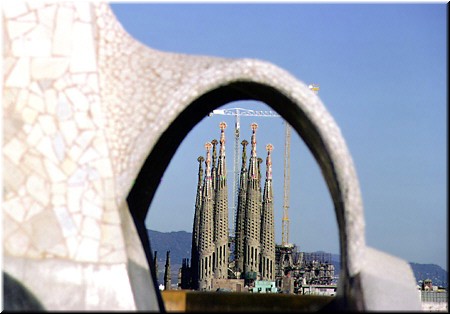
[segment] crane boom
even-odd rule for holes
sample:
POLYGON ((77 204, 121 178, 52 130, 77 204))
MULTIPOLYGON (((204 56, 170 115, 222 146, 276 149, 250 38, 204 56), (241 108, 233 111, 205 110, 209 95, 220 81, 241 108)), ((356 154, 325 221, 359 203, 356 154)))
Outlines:
MULTIPOLYGON (((235 116, 235 138, 234 147, 233 170, 233 192, 232 199, 233 213, 232 226, 234 226, 237 212, 237 203, 238 199, 237 195, 239 190, 239 169, 240 151, 239 147, 240 141, 240 116, 265 117, 281 117, 277 113, 273 111, 261 110, 253 110, 242 108, 230 108, 228 109, 217 109, 212 111, 208 116, 217 115, 226 115, 235 116)), ((230 233, 234 235, 234 228, 230 228, 230 233)))
POLYGON ((281 117, 276 112, 268 110, 253 110, 242 108, 230 108, 228 109, 216 109, 211 112, 210 115, 218 114, 221 115, 244 116, 248 116, 267 117, 281 117))
POLYGON ((282 246, 289 246, 289 217, 288 213, 289 209, 290 180, 290 129, 290 125, 285 120, 285 141, 284 164, 284 196, 283 207, 282 230, 282 246))

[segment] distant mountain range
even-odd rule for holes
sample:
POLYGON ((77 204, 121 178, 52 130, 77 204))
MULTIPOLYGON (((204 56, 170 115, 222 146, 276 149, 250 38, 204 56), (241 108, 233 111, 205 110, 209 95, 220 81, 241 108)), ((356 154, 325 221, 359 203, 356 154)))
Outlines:
MULTIPOLYGON (((157 252, 158 268, 159 268, 158 277, 159 282, 163 284, 164 268, 166 257, 166 252, 170 250, 171 267, 172 283, 176 285, 177 281, 178 270, 181 266, 183 257, 190 259, 191 255, 191 249, 192 233, 184 231, 166 232, 160 232, 152 230, 148 230, 148 235, 150 240, 152 252, 157 252)), ((433 284, 442 287, 448 287, 448 272, 443 269, 439 266, 434 264, 422 264, 410 262, 411 267, 418 284, 420 284, 420 280, 431 279, 433 284)), ((340 270, 340 258, 339 254, 331 254, 331 261, 335 268, 335 274, 338 275, 340 270)))

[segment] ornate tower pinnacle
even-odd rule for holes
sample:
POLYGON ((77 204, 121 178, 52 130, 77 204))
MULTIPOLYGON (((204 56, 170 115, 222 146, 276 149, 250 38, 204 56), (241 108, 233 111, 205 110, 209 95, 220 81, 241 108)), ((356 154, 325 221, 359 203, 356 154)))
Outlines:
POLYGON ((246 146, 248 145, 248 141, 247 140, 243 140, 241 143, 242 147, 243 145, 242 160, 242 168, 246 168, 246 157, 247 159, 246 150, 246 146))
POLYGON ((216 147, 218 143, 219 142, 215 139, 214 138, 211 142, 213 150, 212 151, 212 160, 211 171, 213 190, 216 190, 216 186, 217 168, 217 163, 216 165, 217 155, 216 147))
POLYGON ((201 215, 202 201, 203 171, 202 164, 204 161, 204 156, 200 156, 196 159, 199 163, 198 174, 198 182, 196 199, 195 206, 192 239, 191 258, 192 280, 193 288, 196 289, 198 288, 198 275, 199 241, 200 217, 201 215))
POLYGON ((199 166, 198 177, 200 183, 203 175, 203 173, 202 164, 204 160, 205 160, 203 156, 199 156, 197 159, 197 161, 199 162, 199 166))
POLYGON ((221 131, 220 142, 219 162, 218 169, 218 177, 225 176, 226 178, 226 174, 225 155, 225 130, 227 126, 226 122, 221 122, 219 125, 221 131))
POLYGON ((216 146, 218 143, 219 142, 215 139, 213 139, 210 143, 212 144, 213 150, 212 157, 213 167, 215 166, 217 158, 216 147, 216 146))
POLYGON ((170 251, 167 251, 166 254, 166 260, 164 276, 164 290, 170 290, 171 288, 171 279, 170 260, 170 251))
POLYGON ((251 126, 252 131, 251 142, 251 152, 249 168, 249 174, 248 179, 255 179, 257 180, 261 178, 258 175, 258 161, 256 151, 256 142, 257 144, 256 137, 256 131, 258 127, 257 123, 252 123, 251 126))
POLYGON ((205 162, 206 166, 206 175, 204 179, 201 209, 200 214, 199 239, 199 244, 198 248, 199 252, 198 267, 198 286, 200 290, 211 290, 211 282, 213 271, 213 267, 212 263, 214 250, 213 237, 213 222, 214 200, 214 192, 212 184, 211 169, 210 162, 211 164, 211 154, 210 152, 212 145, 209 141, 205 144, 206 154, 206 158, 205 162))
POLYGON ((220 122, 219 126, 220 128, 220 154, 226 155, 225 154, 225 129, 227 128, 227 124, 224 122, 220 122))
POLYGON ((235 270, 238 274, 239 279, 244 269, 244 239, 245 217, 246 200, 247 188, 247 174, 246 161, 247 157, 246 152, 246 146, 248 145, 248 141, 244 140, 240 143, 243 147, 242 156, 242 163, 240 175, 240 183, 238 197, 238 202, 236 215, 235 236, 235 245, 234 249, 235 263, 235 270))
POLYGON ((275 263, 274 226, 273 199, 272 176, 272 166, 271 153, 273 149, 272 143, 265 146, 267 151, 266 166, 266 178, 264 187, 264 191, 262 203, 261 224, 261 236, 260 240, 261 246, 261 280, 274 280, 275 276, 275 263))
POLYGON ((256 155, 256 131, 258 127, 258 124, 256 123, 252 123, 251 126, 252 131, 251 144, 252 148, 251 149, 251 157, 257 156, 256 155))
POLYGON ((206 150, 206 162, 205 160, 206 168, 206 177, 211 177, 211 165, 210 167, 211 159, 211 155, 210 150, 212 146, 213 146, 211 142, 206 142, 204 146, 206 150))
POLYGON ((247 180, 247 190, 245 211, 244 238, 244 276, 246 279, 246 284, 252 284, 252 281, 259 280, 260 252, 260 239, 261 217, 261 190, 259 170, 259 162, 256 153, 256 132, 258 125, 252 122, 251 126, 252 132, 251 143, 252 147, 247 180))
POLYGON ((263 161, 264 160, 260 157, 257 158, 258 172, 258 180, 261 180, 261 167, 260 167, 263 161))
POLYGON ((274 147, 273 146, 272 144, 267 144, 266 147, 266 149, 268 153, 266 161, 266 175, 267 179, 272 180, 272 167, 271 152, 272 152, 274 147))
POLYGON ((227 124, 225 122, 221 122, 219 125, 221 131, 221 135, 220 140, 221 145, 224 145, 225 143, 225 136, 224 131, 227 127, 227 124))

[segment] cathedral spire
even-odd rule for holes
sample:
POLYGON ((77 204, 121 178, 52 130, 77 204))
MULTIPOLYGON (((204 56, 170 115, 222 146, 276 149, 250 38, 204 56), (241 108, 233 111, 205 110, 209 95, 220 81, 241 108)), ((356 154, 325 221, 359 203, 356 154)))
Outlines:
POLYGON ((261 225, 261 236, 260 240, 261 246, 261 262, 260 267, 261 279, 272 281, 275 277, 275 259, 274 216, 272 182, 272 164, 271 153, 273 149, 272 143, 265 146, 267 151, 266 166, 266 178, 264 188, 264 193, 262 202, 261 225))
POLYGON ((246 150, 246 146, 248 145, 248 141, 247 140, 243 140, 241 143, 242 147, 243 145, 242 158, 242 169, 245 169, 246 167, 246 161, 247 157, 246 150))
POLYGON ((214 212, 214 233, 215 255, 213 255, 214 269, 214 277, 220 279, 226 279, 228 274, 228 240, 229 242, 228 233, 228 190, 226 176, 225 141, 225 130, 227 126, 225 122, 221 122, 219 125, 221 131, 220 140, 220 147, 217 171, 214 212))
POLYGON ((215 139, 214 138, 211 142, 213 148, 212 157, 212 167, 214 168, 216 167, 216 163, 217 157, 216 147, 218 143, 219 142, 215 139))
POLYGON ((211 142, 212 146, 212 158, 211 173, 213 185, 213 190, 216 190, 217 186, 216 188, 217 167, 217 162, 216 164, 217 156, 217 152, 216 147, 218 143, 219 142, 215 139, 214 138, 211 142))
POLYGON ((240 179, 240 189, 242 190, 246 190, 247 180, 247 172, 248 172, 247 168, 246 159, 247 159, 246 148, 248 144, 248 142, 247 140, 243 140, 241 143, 242 147, 243 145, 242 158, 241 174, 240 179))
POLYGON ((219 181, 223 181, 224 178, 226 178, 226 174, 225 153, 225 132, 224 132, 227 126, 226 122, 222 122, 219 124, 221 132, 220 141, 220 148, 218 165, 217 170, 217 177, 219 181))
POLYGON ((170 290, 171 288, 171 279, 170 260, 170 251, 167 251, 166 254, 166 260, 164 276, 164 290, 170 290))
POLYGON ((221 122, 219 125, 221 131, 220 142, 220 153, 224 152, 225 137, 225 133, 224 132, 227 127, 227 124, 225 122, 221 122))
POLYGON ((251 142, 251 157, 256 157, 256 131, 258 127, 258 124, 256 123, 252 123, 251 126, 252 131, 251 142))
MULTIPOLYGON (((266 147, 267 152, 266 165, 266 183, 267 181, 270 185, 270 189, 271 188, 272 176, 272 164, 271 153, 273 150, 273 145, 271 144, 267 144, 266 147)), ((270 198, 272 198, 272 191, 270 191, 270 198)))
POLYGON ((262 179, 261 172, 261 165, 263 161, 263 159, 259 157, 257 159, 258 176, 259 186, 259 190, 261 193, 261 177, 262 179))
POLYGON ((246 148, 248 144, 248 140, 244 140, 240 143, 243 147, 242 154, 242 163, 240 175, 240 184, 239 188, 237 210, 235 220, 235 245, 234 249, 235 265, 235 270, 239 279, 243 271, 244 266, 244 256, 243 252, 244 248, 244 239, 245 217, 246 198, 247 190, 247 173, 246 158, 247 160, 246 148))
POLYGON ((210 151, 213 144, 209 142, 205 144, 206 154, 206 158, 205 162, 206 166, 206 174, 204 179, 201 209, 200 216, 198 256, 198 285, 200 290, 210 290, 212 282, 211 282, 213 273, 212 264, 214 251, 213 236, 213 223, 214 201, 214 192, 212 184, 211 167, 211 155, 210 151))
POLYGON ((250 125, 252 129, 251 146, 251 154, 247 182, 247 190, 245 211, 244 240, 244 277, 246 280, 245 284, 253 284, 254 280, 259 280, 260 250, 260 239, 261 217, 261 191, 258 162, 258 158, 256 154, 256 131, 258 126, 255 122, 250 125))
POLYGON ((256 150, 256 131, 258 127, 257 123, 252 123, 251 126, 252 131, 251 142, 251 152, 249 170, 249 178, 247 179, 254 179, 258 180, 259 179, 258 174, 258 164, 256 150))
POLYGON ((203 171, 202 164, 204 160, 204 158, 203 156, 199 156, 197 159, 198 163, 199 161, 198 176, 197 194, 196 201, 196 208, 201 206, 201 195, 203 176, 203 171))
POLYGON ((199 163, 198 172, 198 180, 196 200, 195 205, 193 227, 192 239, 191 258, 191 264, 192 274, 191 272, 193 288, 196 289, 198 288, 198 263, 199 241, 199 237, 200 221, 202 202, 203 173, 202 165, 204 161, 204 156, 200 156, 196 159, 199 163))
POLYGON ((208 193, 210 197, 211 196, 212 182, 211 160, 211 155, 210 150, 212 146, 213 146, 211 142, 207 142, 205 145, 206 153, 206 157, 205 164, 206 168, 205 179, 204 193, 208 193))

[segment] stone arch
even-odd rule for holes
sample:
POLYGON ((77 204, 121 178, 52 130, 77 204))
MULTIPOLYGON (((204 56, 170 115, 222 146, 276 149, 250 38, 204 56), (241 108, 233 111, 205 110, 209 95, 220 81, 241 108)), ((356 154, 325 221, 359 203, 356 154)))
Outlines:
MULTIPOLYGON (((355 280, 355 276, 358 272, 365 246, 364 221, 362 204, 358 182, 351 158, 345 143, 337 126, 318 98, 302 82, 291 82, 292 93, 288 94, 285 90, 280 90, 277 85, 267 81, 263 83, 246 79, 235 78, 230 80, 223 76, 218 84, 206 91, 191 102, 184 104, 184 108, 163 132, 151 150, 145 162, 127 199, 132 214, 138 224, 143 222, 152 199, 164 172, 179 145, 191 129, 213 110, 232 101, 243 100, 257 100, 266 103, 279 113, 303 139, 313 154, 321 169, 333 200, 338 223, 340 240, 342 273, 340 280, 341 284, 339 291, 345 299, 349 301, 348 294, 354 295, 355 291, 350 293, 347 289, 353 289, 355 284, 349 282, 355 280)), ((255 67, 265 68, 267 64, 252 61, 251 72, 255 72, 255 67)), ((241 67, 241 72, 245 73, 248 69, 241 67)), ((273 78, 280 78, 275 71, 273 78)), ((142 225, 143 231, 146 227, 142 225)))

